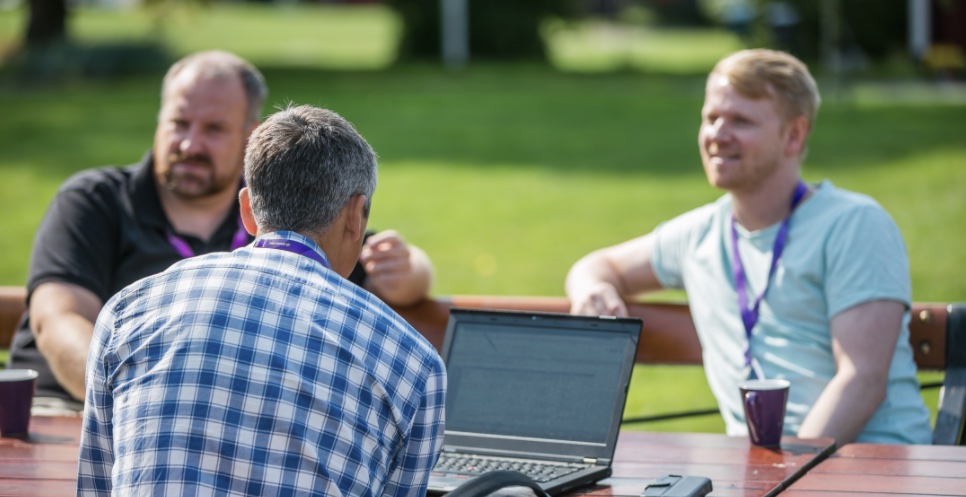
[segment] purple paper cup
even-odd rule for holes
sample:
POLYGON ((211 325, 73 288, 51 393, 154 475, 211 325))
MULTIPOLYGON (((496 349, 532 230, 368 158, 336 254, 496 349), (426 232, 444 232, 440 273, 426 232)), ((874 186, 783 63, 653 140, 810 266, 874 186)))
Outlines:
POLYGON ((0 436, 11 436, 24 434, 28 432, 32 402, 38 375, 37 371, 29 369, 6 369, 0 371, 0 436))
POLYGON ((786 380, 776 379, 766 379, 762 380, 748 380, 740 382, 739 386, 750 439, 753 444, 766 447, 779 447, 782 433, 790 382, 786 380))

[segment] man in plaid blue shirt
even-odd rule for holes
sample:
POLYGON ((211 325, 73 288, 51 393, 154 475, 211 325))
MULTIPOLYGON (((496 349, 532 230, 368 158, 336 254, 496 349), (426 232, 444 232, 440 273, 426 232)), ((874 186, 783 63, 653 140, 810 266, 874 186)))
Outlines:
POLYGON ((78 495, 245 495, 422 496, 442 442, 446 383, 444 365, 432 345, 376 297, 344 279, 359 257, 376 180, 376 155, 350 124, 333 112, 303 105, 276 113, 254 131, 245 155, 245 187, 239 194, 244 227, 257 237, 255 243, 230 253, 217 253, 184 260, 160 274, 137 281, 110 299, 97 319, 87 367, 87 386, 78 480, 78 495))

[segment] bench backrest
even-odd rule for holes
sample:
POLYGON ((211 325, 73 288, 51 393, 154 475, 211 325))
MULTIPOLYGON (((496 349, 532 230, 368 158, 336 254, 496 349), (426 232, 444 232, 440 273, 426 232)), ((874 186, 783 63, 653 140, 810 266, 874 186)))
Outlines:
MULTIPOLYGON (((683 303, 639 303, 629 305, 629 314, 643 319, 644 327, 637 360, 644 363, 701 365, 701 350, 687 305, 683 303)), ((563 297, 463 296, 451 296, 425 300, 413 306, 396 310, 437 347, 441 349, 450 307, 552 312, 564 313, 569 311, 569 302, 563 297)), ((914 303, 910 325, 911 339, 918 368, 926 370, 946 370, 947 352, 947 324, 949 312, 946 304, 932 303, 914 303)), ((0 286, 0 348, 9 348, 14 331, 25 309, 25 288, 13 286, 0 286)))
MULTIPOLYGON (((637 303, 627 306, 630 315, 642 318, 643 322, 642 338, 637 359, 640 363, 701 365, 700 344, 686 303, 637 303)), ((550 312, 569 312, 569 301, 562 297, 462 296, 452 296, 427 300, 408 308, 396 310, 436 346, 441 349, 450 307, 550 312)), ((938 303, 914 303, 910 325, 910 339, 918 369, 925 370, 946 370, 948 305, 938 303)))
POLYGON ((6 349, 10 347, 14 332, 25 310, 26 304, 26 291, 24 287, 8 286, 0 286, 0 349, 6 349))

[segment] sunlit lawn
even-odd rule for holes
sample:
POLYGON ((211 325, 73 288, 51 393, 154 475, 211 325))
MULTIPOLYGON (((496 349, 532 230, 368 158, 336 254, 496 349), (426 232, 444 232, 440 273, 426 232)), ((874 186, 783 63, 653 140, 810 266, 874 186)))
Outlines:
MULTIPOLYGON (((289 101, 331 107, 352 120, 380 155, 381 170, 371 226, 397 229, 429 253, 438 269, 434 294, 562 295, 565 272, 575 260, 592 249, 645 233, 661 221, 719 196, 704 180, 698 159, 695 136, 702 93, 701 74, 722 54, 738 47, 735 41, 722 32, 632 31, 610 45, 597 43, 596 52, 577 40, 606 36, 594 25, 556 34, 551 49, 557 69, 533 65, 475 65, 457 72, 426 66, 390 68, 398 27, 394 16, 382 9, 309 8, 269 9, 252 5, 176 14, 163 27, 162 34, 176 53, 206 48, 232 49, 263 67, 271 89, 269 108, 289 101)), ((830 177, 836 185, 873 195, 890 211, 904 234, 910 255, 914 298, 921 301, 966 301, 966 280, 960 277, 966 220, 966 142, 963 138, 966 105, 896 104, 873 99, 871 104, 828 101, 821 111, 804 174, 811 182, 830 177)), ((88 167, 135 162, 150 145, 161 77, 148 76, 112 82, 70 83, 47 87, 0 87, 0 241, 0 285, 24 284, 32 235, 54 191, 69 174, 88 167)), ((627 412, 629 416, 714 405, 700 368, 639 367, 627 412)), ((75 18, 75 34, 86 40, 144 36, 152 21, 142 12, 81 11, 75 18)), ((721 420, 712 415, 703 419, 641 425, 645 429, 721 431, 721 420)), ((0 11, 0 45, 19 31, 19 14, 0 11)))

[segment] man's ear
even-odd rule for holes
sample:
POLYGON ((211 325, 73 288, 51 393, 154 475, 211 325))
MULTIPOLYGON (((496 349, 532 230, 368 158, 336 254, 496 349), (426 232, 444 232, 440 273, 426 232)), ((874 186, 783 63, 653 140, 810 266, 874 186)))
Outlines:
POLYGON ((243 187, 239 193, 240 214, 243 226, 244 226, 247 232, 253 236, 258 236, 258 231, 257 224, 255 220, 251 205, 248 187, 243 187))
POLYGON ((346 226, 345 224, 346 235, 353 241, 360 241, 364 236, 368 218, 365 207, 366 199, 365 195, 353 195, 350 199, 345 208, 347 210, 346 215, 346 226))
POLYGON ((786 124, 786 129, 787 137, 785 147, 785 153, 789 156, 801 156, 805 149, 806 143, 810 128, 808 120, 805 116, 797 116, 786 124))

